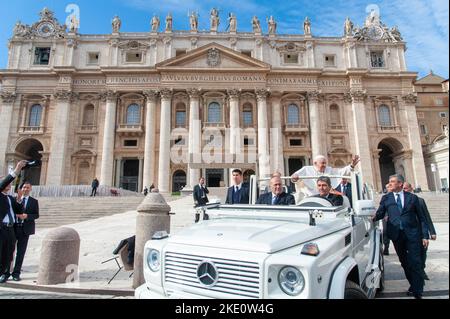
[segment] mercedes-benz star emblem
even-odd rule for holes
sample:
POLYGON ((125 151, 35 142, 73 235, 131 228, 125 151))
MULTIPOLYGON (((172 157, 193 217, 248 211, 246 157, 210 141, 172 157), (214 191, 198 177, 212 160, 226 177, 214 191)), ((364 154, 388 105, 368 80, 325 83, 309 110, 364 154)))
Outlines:
POLYGON ((200 263, 197 268, 197 276, 200 282, 201 283, 206 286, 210 287, 214 286, 217 282, 218 278, 218 271, 216 267, 213 263, 208 261, 203 261, 205 262, 200 263))

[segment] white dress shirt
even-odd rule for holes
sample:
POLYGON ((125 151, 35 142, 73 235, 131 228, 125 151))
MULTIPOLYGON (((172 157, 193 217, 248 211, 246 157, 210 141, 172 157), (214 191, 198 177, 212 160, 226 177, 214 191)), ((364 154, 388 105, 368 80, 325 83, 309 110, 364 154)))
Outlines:
MULTIPOLYGON (((301 180, 301 176, 312 176, 333 175, 338 175, 343 176, 341 175, 349 176, 352 170, 353 170, 350 165, 340 168, 333 168, 327 165, 324 172, 318 172, 314 166, 305 166, 293 174, 298 175, 301 180)), ((302 181, 305 187, 301 190, 307 196, 311 196, 316 195, 320 192, 317 191, 317 180, 311 179, 306 179, 302 181)), ((335 188, 340 184, 341 178, 331 178, 331 187, 335 188)))
POLYGON ((2 222, 5 223, 13 223, 15 222, 14 217, 15 219, 15 214, 12 208, 12 205, 10 197, 6 195, 8 199, 10 212, 11 214, 12 217, 13 215, 13 220, 11 221, 8 215, 9 214, 6 214, 2 222))
POLYGON ((401 191, 397 193, 398 192, 393 192, 395 201, 397 202, 397 195, 400 195, 401 205, 402 203, 402 208, 404 208, 404 192, 403 190, 401 191))

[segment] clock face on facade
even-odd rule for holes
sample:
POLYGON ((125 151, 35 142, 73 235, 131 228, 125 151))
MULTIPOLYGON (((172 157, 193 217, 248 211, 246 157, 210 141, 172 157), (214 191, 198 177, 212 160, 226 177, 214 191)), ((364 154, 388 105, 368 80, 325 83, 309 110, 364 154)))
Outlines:
POLYGON ((54 25, 48 22, 44 22, 39 25, 37 29, 39 35, 43 37, 47 37, 52 35, 54 32, 55 30, 54 25))
POLYGON ((373 26, 368 29, 368 34, 371 39, 376 40, 380 40, 382 38, 383 34, 383 30, 378 26, 373 26))

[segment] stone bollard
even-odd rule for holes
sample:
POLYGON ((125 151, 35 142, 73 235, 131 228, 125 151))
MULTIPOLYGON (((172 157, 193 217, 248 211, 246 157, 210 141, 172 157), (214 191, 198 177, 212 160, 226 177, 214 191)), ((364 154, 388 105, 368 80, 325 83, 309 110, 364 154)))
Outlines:
POLYGON ((78 276, 78 272, 80 245, 80 238, 78 234, 74 229, 66 227, 62 227, 49 231, 48 233, 42 242, 42 245, 37 285, 53 285, 62 283, 71 282, 70 278, 78 276))
POLYGON ((136 230, 135 248, 134 263, 133 288, 137 288, 145 282, 143 266, 144 247, 147 241, 151 239, 155 232, 160 231, 164 231, 170 232, 170 217, 169 213, 171 208, 166 202, 163 196, 159 193, 154 191, 149 193, 137 209, 136 230))

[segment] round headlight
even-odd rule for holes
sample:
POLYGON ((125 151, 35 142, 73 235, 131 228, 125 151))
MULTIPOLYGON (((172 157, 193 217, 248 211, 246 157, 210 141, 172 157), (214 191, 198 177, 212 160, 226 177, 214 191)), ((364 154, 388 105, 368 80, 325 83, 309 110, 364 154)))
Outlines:
POLYGON ((151 271, 155 272, 159 270, 160 266, 160 255, 159 251, 152 249, 151 248, 147 255, 147 264, 151 271))
POLYGON ((301 293, 305 286, 305 281, 303 276, 301 272, 297 268, 290 266, 286 266, 280 270, 278 277, 279 284, 281 289, 287 294, 291 296, 295 296, 301 293))

